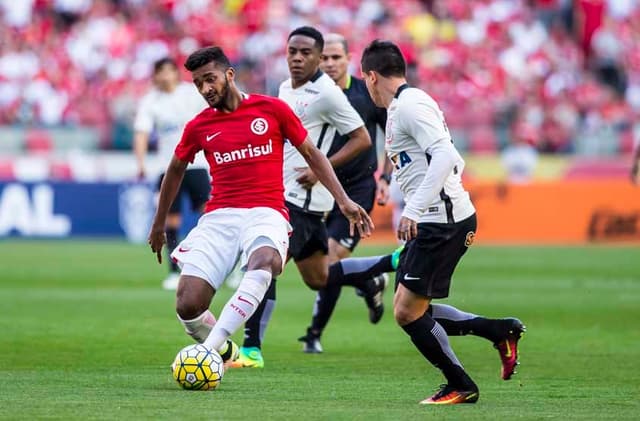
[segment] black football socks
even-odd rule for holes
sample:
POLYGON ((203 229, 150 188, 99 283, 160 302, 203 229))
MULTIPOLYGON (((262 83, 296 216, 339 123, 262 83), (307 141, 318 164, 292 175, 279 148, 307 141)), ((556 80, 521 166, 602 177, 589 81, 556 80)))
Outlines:
MULTIPOLYGON (((341 260, 329 266, 327 282, 326 287, 318 291, 314 307, 311 326, 310 328, 313 334, 320 337, 330 318, 334 310, 341 292, 342 286, 347 284, 343 283, 344 279, 342 264, 341 260)), ((356 283, 366 285, 367 279, 356 279, 356 283)))
POLYGON ((314 308, 311 327, 311 331, 319 337, 326 326, 334 310, 341 292, 342 286, 352 286, 366 292, 374 286, 372 279, 380 274, 394 271, 392 264, 392 255, 383 255, 385 256, 361 257, 347 258, 332 264, 329 268, 329 272, 327 280, 327 286, 318 292, 314 308))
POLYGON ((429 308, 428 313, 441 325, 449 336, 459 336, 469 334, 485 338, 495 343, 503 339, 504 335, 505 329, 501 320, 484 318, 474 314, 462 311, 452 306, 444 304, 431 304, 429 308))
POLYGON ((378 275, 394 271, 392 264, 392 255, 383 255, 385 256, 362 257, 354 257, 344 259, 331 265, 327 282, 328 285, 338 281, 342 285, 349 285, 366 291, 367 287, 371 284, 371 280, 378 275), (335 266, 336 270, 330 270, 335 266))
POLYGON ((436 367, 441 370, 446 379, 449 386, 462 390, 477 390, 477 386, 464 370, 462 366, 450 346, 447 334, 443 328, 426 312, 423 316, 412 322, 402 326, 403 330, 408 334, 416 347, 428 361, 436 367))

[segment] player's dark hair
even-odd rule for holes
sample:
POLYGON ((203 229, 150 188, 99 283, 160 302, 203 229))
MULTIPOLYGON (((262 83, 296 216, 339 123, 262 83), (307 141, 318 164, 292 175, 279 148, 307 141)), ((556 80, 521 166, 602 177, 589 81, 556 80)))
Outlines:
POLYGON ((199 49, 189 55, 184 65, 187 70, 192 72, 197 69, 209 63, 214 62, 216 65, 225 69, 232 67, 229 60, 220 47, 214 46, 199 49))
POLYGON ((398 46, 390 41, 382 41, 377 39, 373 41, 364 49, 361 60, 361 66, 363 72, 375 71, 384 77, 405 77, 406 73, 406 62, 398 46))
POLYGON ((173 59, 168 57, 164 57, 154 62, 153 67, 153 73, 154 75, 161 71, 164 66, 168 65, 172 67, 176 70, 178 69, 178 65, 177 64, 173 59))
POLYGON ((290 40, 293 36, 297 35, 301 35, 309 37, 315 40, 314 45, 321 53, 324 47, 324 39, 321 33, 316 29, 312 27, 308 26, 303 26, 295 29, 288 36, 287 40, 290 40))

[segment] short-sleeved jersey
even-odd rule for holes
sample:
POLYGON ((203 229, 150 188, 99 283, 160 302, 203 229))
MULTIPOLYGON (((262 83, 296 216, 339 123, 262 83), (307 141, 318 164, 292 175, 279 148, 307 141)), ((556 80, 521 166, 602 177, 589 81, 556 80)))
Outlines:
MULTIPOLYGON (((342 91, 329 76, 319 70, 306 84, 293 90, 290 78, 281 84, 278 97, 285 101, 300 119, 304 127, 308 130, 310 139, 326 156, 330 148, 336 133, 347 134, 364 125, 362 120, 354 108, 349 104, 348 100, 342 91)), ((296 180, 300 173, 295 168, 308 166, 301 154, 290 145, 285 145, 285 166, 284 170, 285 184, 285 200, 309 212, 329 212, 333 207, 334 200, 329 191, 321 183, 317 183, 311 190, 304 189, 296 180)))
MULTIPOLYGON (((369 94, 364 81, 351 75, 350 80, 347 87, 343 91, 351 104, 363 120, 372 142, 371 147, 357 155, 354 159, 335 169, 336 174, 342 185, 347 186, 354 184, 363 179, 372 176, 377 169, 378 163, 378 158, 376 144, 376 139, 377 127, 380 126, 384 131, 386 124, 386 109, 377 107, 373 102, 369 94)), ((329 158, 344 146, 349 139, 348 136, 336 135, 328 154, 329 158)))
POLYGON ((298 146, 304 142, 307 136, 307 132, 299 120, 287 105, 279 99, 255 94, 251 94, 243 99, 236 110, 229 113, 210 108, 203 111, 187 124, 180 142, 175 149, 175 154, 179 160, 191 162, 198 151, 203 150, 209 164, 212 181, 211 199, 206 204, 205 213, 220 208, 243 208, 268 207, 279 211, 288 219, 288 214, 284 202, 283 169, 283 149, 286 138, 292 146, 298 146))
MULTIPOLYGON (((394 175, 402 191, 405 202, 409 202, 425 177, 431 158, 431 147, 438 141, 452 141, 442 112, 436 102, 422 90, 403 85, 398 90, 388 109, 388 115, 385 136, 385 148, 387 155, 394 165, 394 175)), ((465 162, 456 150, 456 163, 451 173, 447 176, 444 186, 436 200, 429 204, 427 210, 417 222, 451 223, 460 221, 472 215, 475 211, 468 194, 463 187, 461 177, 465 162)))
MULTIPOLYGON (((166 92, 153 88, 141 100, 138 107, 134 123, 134 130, 156 135, 158 142, 158 157, 163 163, 163 167, 171 160, 176 146, 179 141, 186 123, 208 106, 193 84, 182 82, 171 92, 166 92)), ((207 162, 200 153, 190 168, 207 168, 207 162)))

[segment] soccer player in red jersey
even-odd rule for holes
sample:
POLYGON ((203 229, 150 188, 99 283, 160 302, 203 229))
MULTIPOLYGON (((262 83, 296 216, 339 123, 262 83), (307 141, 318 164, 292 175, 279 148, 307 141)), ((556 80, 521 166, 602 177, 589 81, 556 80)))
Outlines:
POLYGON ((182 268, 177 294, 177 314, 187 333, 197 341, 219 352, 225 359, 233 359, 236 347, 228 338, 251 316, 263 298, 272 278, 281 273, 287 254, 290 228, 287 209, 284 202, 283 171, 283 147, 287 141, 297 149, 322 183, 331 193, 353 228, 363 235, 369 235, 373 225, 365 210, 349 199, 340 185, 328 160, 311 142, 304 127, 288 105, 276 98, 241 92, 234 83, 235 72, 220 47, 208 47, 196 51, 188 57, 185 66, 191 73, 195 85, 210 106, 188 123, 167 170, 161 187, 158 207, 149 237, 149 245, 160 263, 162 246, 166 243, 165 224, 169 208, 176 194, 188 163, 202 149, 209 164, 212 181, 211 197, 198 224, 170 255, 182 268), (236 292, 225 305, 217 321, 208 309, 213 297, 225 278, 233 269, 239 258, 245 272, 236 292))

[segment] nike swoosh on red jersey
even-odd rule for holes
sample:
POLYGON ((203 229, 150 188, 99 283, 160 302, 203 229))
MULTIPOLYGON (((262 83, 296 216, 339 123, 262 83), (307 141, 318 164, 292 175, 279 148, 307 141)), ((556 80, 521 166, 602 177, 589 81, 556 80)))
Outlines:
POLYGON ((211 140, 217 136, 221 134, 221 131, 219 131, 211 135, 207 135, 206 137, 206 141, 210 141, 211 140))

